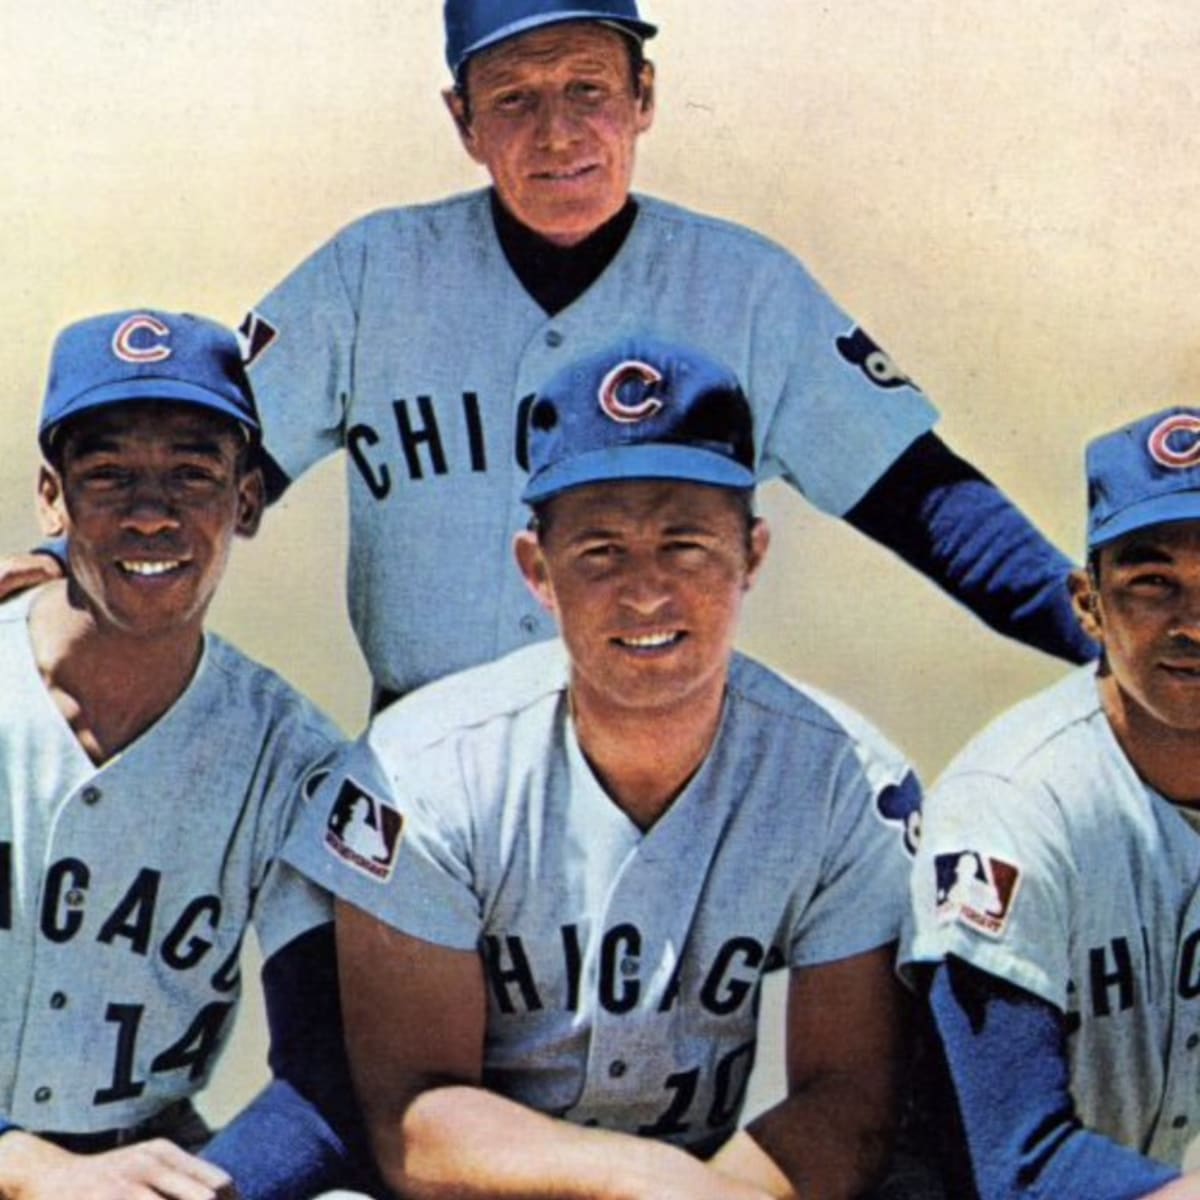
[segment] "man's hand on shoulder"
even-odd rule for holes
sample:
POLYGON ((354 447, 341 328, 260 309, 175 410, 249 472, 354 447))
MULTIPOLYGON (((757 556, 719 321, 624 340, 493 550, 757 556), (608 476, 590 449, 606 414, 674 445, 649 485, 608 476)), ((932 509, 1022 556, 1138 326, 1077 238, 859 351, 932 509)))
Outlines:
POLYGON ((190 1154, 164 1139, 156 1139, 94 1155, 75 1155, 39 1137, 15 1129, 0 1138, 0 1196, 5 1200, 141 1200, 147 1196, 163 1197, 167 1200, 239 1200, 233 1181, 223 1170, 190 1154))
POLYGON ((1192 1172, 1144 1197, 1144 1200, 1200 1200, 1200 1172, 1192 1172))
POLYGON ((32 587, 63 577, 64 571, 61 562, 51 554, 42 552, 31 552, 0 557, 0 600, 32 587))

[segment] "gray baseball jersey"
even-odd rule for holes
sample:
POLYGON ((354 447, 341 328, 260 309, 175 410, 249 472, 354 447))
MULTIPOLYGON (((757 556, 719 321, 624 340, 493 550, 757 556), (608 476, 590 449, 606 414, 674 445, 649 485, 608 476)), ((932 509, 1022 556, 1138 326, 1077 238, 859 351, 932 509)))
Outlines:
POLYGON ((705 1152, 735 1128, 755 1050, 759 983, 765 971, 818 964, 867 951, 897 938, 906 892, 905 826, 919 805, 919 790, 907 765, 861 718, 739 656, 734 657, 719 734, 703 766, 669 810, 644 834, 604 793, 579 750, 568 711, 565 652, 555 640, 432 685, 386 710, 337 764, 290 837, 284 856, 330 890, 408 934, 449 947, 480 952, 489 989, 484 1081, 489 1087, 535 1108, 570 1120, 656 1137, 705 1152))
POLYGON ((1117 743, 1099 702, 1093 668, 1087 667, 1012 710, 966 747, 928 797, 913 882, 914 927, 906 931, 902 960, 907 964, 953 955, 1050 1002, 1067 1016, 1071 1088, 1079 1116, 1087 1127, 1166 1163, 1178 1165, 1200 1119, 1200 838, 1181 810, 1144 785, 1117 743))
POLYGON ((340 740, 334 727, 284 682, 213 635, 207 635, 201 664, 185 693, 150 729, 100 768, 92 763, 50 697, 38 674, 26 625, 33 592, 0 606, 0 969, 0 1114, 33 1130, 82 1133, 130 1127, 203 1088, 231 1030, 241 988, 237 957, 251 921, 266 958, 299 934, 331 919, 328 897, 276 860, 307 766, 329 755, 340 740))
POLYGON ((427 205, 379 212, 350 226, 305 262, 248 316, 242 328, 268 448, 292 478, 338 447, 346 447, 351 519, 349 594, 350 617, 375 679, 398 693, 555 632, 508 563, 512 533, 524 525, 524 454, 517 431, 531 394, 563 365, 632 331, 687 342, 731 366, 753 402, 762 479, 782 475, 822 509, 839 515, 852 507, 909 444, 935 422, 932 406, 783 249, 742 228, 643 197, 628 239, 598 280, 568 308, 550 318, 523 289, 498 243, 486 191, 427 205))

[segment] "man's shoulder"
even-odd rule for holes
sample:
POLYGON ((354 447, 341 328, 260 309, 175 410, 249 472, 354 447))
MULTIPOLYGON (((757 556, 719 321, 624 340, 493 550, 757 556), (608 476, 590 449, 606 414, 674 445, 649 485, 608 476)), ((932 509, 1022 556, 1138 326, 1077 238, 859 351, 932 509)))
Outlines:
POLYGON ((1052 782, 1059 774, 1075 775, 1105 758, 1096 740, 1106 737, 1108 728, 1096 689, 1094 664, 1075 669, 1053 685, 1015 704, 976 734, 951 761, 938 784, 942 786, 959 777, 980 773, 1016 783, 1041 781, 1052 782))
POLYGON ((765 234, 726 218, 699 212, 660 198, 639 193, 636 197, 639 207, 639 220, 662 227, 666 236, 690 235, 705 247, 726 249, 732 254, 749 254, 752 259, 777 263, 782 266, 800 266, 795 255, 765 234))
POLYGON ((369 246, 400 237, 425 235, 436 238, 453 238, 469 227, 491 229, 490 209, 487 189, 477 189, 419 203, 382 207, 371 211, 349 222, 336 234, 334 240, 341 242, 362 242, 369 246))
POLYGON ((730 690, 739 700, 757 710, 759 721, 776 724, 781 735, 795 744, 800 754, 805 740, 818 740, 846 748, 865 765, 870 763, 892 778, 901 778, 911 770, 904 756, 870 721, 850 705, 811 685, 795 680, 740 652, 733 657, 730 674, 730 690))
POLYGON ((555 639, 519 649, 499 659, 445 677, 420 688, 395 702, 374 718, 367 738, 376 752, 391 757, 403 753, 414 753, 459 733, 489 727, 498 721, 509 722, 548 700, 555 701, 565 692, 567 684, 567 655, 560 641, 555 639))
POLYGON ((224 718, 235 738, 244 734, 247 740, 260 746, 264 737, 288 737, 323 752, 344 739, 332 720, 306 696, 271 668, 249 656, 219 635, 206 633, 204 657, 201 670, 191 687, 178 703, 193 702, 215 718, 224 718))

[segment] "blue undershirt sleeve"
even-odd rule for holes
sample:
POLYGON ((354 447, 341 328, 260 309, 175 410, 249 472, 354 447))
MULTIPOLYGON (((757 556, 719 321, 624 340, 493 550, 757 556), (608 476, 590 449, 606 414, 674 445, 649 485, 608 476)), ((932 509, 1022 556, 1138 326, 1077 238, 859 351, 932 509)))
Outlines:
POLYGON ((1050 1200, 1071 1195, 1098 1200, 1137 1200, 1179 1177, 1178 1172, 1082 1127, 1070 1096, 1064 1015, 1046 1001, 952 957, 934 969, 929 1000, 963 1137, 943 1143, 949 1178, 972 1183, 979 1200, 1050 1200))
POLYGON ((55 559, 65 573, 67 566, 67 538, 64 536, 43 541, 32 549, 32 553, 44 554, 55 559))
POLYGON ((262 975, 270 1039, 269 1061, 273 1078, 266 1088, 208 1144, 201 1156, 225 1169, 237 1184, 240 1200, 293 1200, 336 1188, 370 1188, 365 1175, 366 1146, 351 1084, 342 1035, 333 926, 332 922, 302 934, 275 953, 264 965, 262 975))
POLYGON ((1072 662, 1094 660, 1099 649, 1080 629, 1070 602, 1067 580, 1073 564, 1043 537, 994 484, 949 449, 934 433, 919 437, 845 516, 852 526, 899 555, 1000 633, 1072 662))

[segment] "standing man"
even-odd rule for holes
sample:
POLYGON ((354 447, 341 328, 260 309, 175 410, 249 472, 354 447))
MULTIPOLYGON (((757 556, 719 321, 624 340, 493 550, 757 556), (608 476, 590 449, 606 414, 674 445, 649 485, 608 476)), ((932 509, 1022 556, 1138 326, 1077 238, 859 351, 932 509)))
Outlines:
POLYGON ((882 1169, 890 1144, 904 1043, 901 997, 891 969, 908 874, 903 829, 920 796, 910 768, 857 716, 733 652, 739 610, 767 552, 767 527, 753 515, 754 455, 750 406, 729 370, 690 348, 641 337, 569 365, 532 404, 530 423, 532 525, 515 540, 521 578, 559 625, 561 637, 437 683, 387 709, 335 765, 288 843, 288 859, 337 894, 339 958, 351 1065, 379 1166, 390 1188, 409 1197, 638 1197, 689 1200, 860 1196, 882 1169), (765 972, 790 970, 786 1043, 788 1096, 740 1132, 737 1123, 755 1054, 759 988, 765 972), (364 821, 375 838, 353 835, 364 821))
POLYGON ((1102 649, 1100 667, 1085 668, 1004 716, 957 757, 928 800, 913 887, 915 926, 905 951, 911 973, 926 985, 948 1066, 950 1098, 963 1132, 955 1196, 1197 1200, 1200 1176, 1173 1181, 1200 1126, 1200 498, 1200 410, 1177 408, 1147 417, 1091 443, 1087 458, 1089 496, 1088 567, 1072 579, 1080 624, 1102 649))
MULTIPOLYGON (((933 406, 791 255, 749 230, 631 192, 636 144, 654 120, 657 78, 641 47, 656 29, 640 17, 635 0, 446 0, 446 51, 454 82, 444 98, 463 148, 489 175, 492 188, 438 202, 374 213, 343 230, 266 296, 241 326, 278 489, 338 448, 346 451, 350 512, 349 605, 352 623, 379 692, 393 695, 552 634, 552 624, 505 567, 511 536, 520 525, 528 453, 519 432, 533 390, 563 365, 622 331, 647 329, 696 344, 735 369, 755 405, 759 480, 781 476, 816 504, 897 552, 998 630, 1051 653, 1080 661, 1092 652, 1071 616, 1065 581, 1071 568, 994 486, 937 439, 933 406)), ((27 556, 0 564, 0 589, 40 575, 50 562, 27 556)))
MULTIPOLYGON (((562 365, 620 332, 645 329, 697 344, 735 369, 755 404, 759 480, 782 476, 812 502, 890 548, 1000 631, 1050 653, 1080 662, 1093 651, 1071 616, 1066 581, 1071 566, 981 473, 952 453, 932 431, 937 412, 918 389, 787 252, 749 230, 631 192, 636 145, 655 117, 656 77, 642 44, 657 31, 640 17, 636 0, 445 0, 446 57, 454 80, 444 97, 463 148, 489 175, 492 188, 423 205, 381 211, 351 224, 296 269, 246 317, 241 330, 273 466, 267 480, 273 495, 329 452, 346 450, 350 510, 349 611, 381 702, 440 676, 552 635, 553 625, 505 568, 511 536, 521 523, 527 452, 519 433, 534 388, 562 365)), ((18 556, 0 561, 0 593, 58 570, 47 556, 18 556)))
POLYGON ((0 605, 0 1169, 0 1195, 18 1200, 303 1200, 340 1181, 346 1149, 329 1121, 347 1107, 328 899, 276 859, 307 771, 340 741, 332 724, 281 680, 202 628, 235 537, 254 535, 263 506, 258 422, 232 331, 194 316, 146 310, 91 318, 67 328, 56 342, 40 429, 45 462, 37 484, 45 531, 69 536, 70 576, 0 605), (241 989, 238 954, 252 924, 262 948, 274 1080, 215 1140, 192 1106, 228 1039, 241 989))

